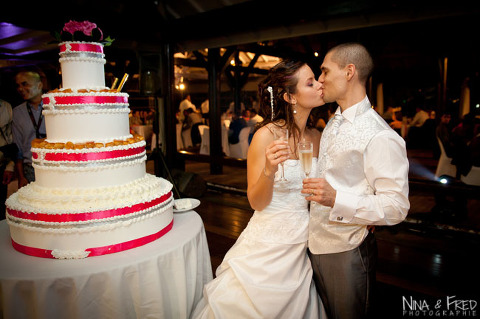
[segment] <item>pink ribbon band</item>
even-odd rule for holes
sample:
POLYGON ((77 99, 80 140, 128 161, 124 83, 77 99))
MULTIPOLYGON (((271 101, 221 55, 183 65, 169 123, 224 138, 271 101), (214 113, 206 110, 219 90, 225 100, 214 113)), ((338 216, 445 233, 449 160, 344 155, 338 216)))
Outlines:
MULTIPOLYGON (((52 102, 56 105, 65 105, 88 104, 110 104, 121 103, 125 104, 128 103, 128 98, 125 96, 114 95, 112 96, 85 96, 71 95, 69 96, 54 96, 52 102)), ((47 105, 51 103, 50 97, 45 97, 42 104, 47 105)))
MULTIPOLYGON (((63 162, 67 161, 82 162, 119 158, 136 155, 143 153, 145 147, 138 147, 124 150, 118 150, 101 152, 81 153, 71 153, 61 152, 61 150, 57 150, 53 153, 46 153, 44 159, 44 160, 56 162, 63 162)), ((32 158, 36 160, 41 156, 36 152, 32 152, 32 158)))
POLYGON ((103 53, 103 46, 99 44, 85 43, 64 43, 60 45, 60 52, 72 51, 75 52, 88 52, 103 53), (67 50, 67 45, 69 45, 71 50, 67 50))
POLYGON ((101 211, 72 214, 56 214, 34 213, 20 211, 7 208, 7 211, 10 216, 27 220, 47 222, 54 222, 58 223, 100 220, 113 217, 128 215, 154 207, 169 199, 173 196, 171 191, 151 201, 121 208, 101 211))
MULTIPOLYGON (((125 242, 101 247, 91 248, 85 250, 90 252, 87 257, 99 256, 108 254, 115 253, 139 247, 154 241, 160 238, 169 232, 173 227, 173 219, 167 226, 156 233, 143 237, 125 242)), ((55 259, 55 258, 52 254, 52 250, 38 248, 26 246, 20 244, 16 242, 12 239, 12 246, 18 251, 24 254, 36 257, 47 258, 55 259)))

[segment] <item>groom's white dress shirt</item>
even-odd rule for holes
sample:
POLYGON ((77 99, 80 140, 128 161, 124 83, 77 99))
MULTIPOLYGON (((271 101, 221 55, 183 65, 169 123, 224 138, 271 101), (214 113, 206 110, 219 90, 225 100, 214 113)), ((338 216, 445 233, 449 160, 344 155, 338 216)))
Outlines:
POLYGON ((367 225, 394 225, 404 220, 410 206, 408 198, 408 175, 409 165, 406 153, 405 141, 393 130, 371 106, 370 102, 366 96, 362 101, 341 112, 339 107, 336 112, 336 119, 332 119, 325 128, 321 140, 316 177, 324 177, 337 192, 334 207, 326 207, 312 201, 310 212, 309 239, 309 250, 315 254, 337 253, 350 250, 359 246, 367 235, 367 225))

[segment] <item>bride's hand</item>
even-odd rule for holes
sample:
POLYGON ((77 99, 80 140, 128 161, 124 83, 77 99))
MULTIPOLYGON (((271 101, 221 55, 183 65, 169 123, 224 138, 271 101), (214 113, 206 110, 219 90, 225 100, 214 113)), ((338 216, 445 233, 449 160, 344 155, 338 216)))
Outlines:
POLYGON ((289 157, 288 145, 286 141, 279 140, 275 140, 266 147, 265 152, 265 159, 266 157, 265 166, 265 173, 269 176, 273 176, 278 169, 278 165, 288 159, 289 157))

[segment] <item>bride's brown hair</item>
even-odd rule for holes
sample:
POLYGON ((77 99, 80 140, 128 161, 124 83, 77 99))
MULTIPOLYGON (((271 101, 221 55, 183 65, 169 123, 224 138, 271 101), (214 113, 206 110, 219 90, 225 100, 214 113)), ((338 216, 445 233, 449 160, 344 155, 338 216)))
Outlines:
POLYGON ((294 113, 292 105, 284 99, 284 94, 290 95, 296 93, 296 87, 298 83, 297 71, 305 65, 307 65, 306 61, 286 59, 274 66, 269 72, 267 76, 259 85, 260 112, 265 119, 259 124, 258 128, 265 126, 270 123, 276 126, 287 128, 294 140, 296 146, 296 140, 300 134, 300 130, 296 124, 294 118, 294 113), (273 109, 271 103, 271 94, 268 88, 272 87, 273 99, 273 109))

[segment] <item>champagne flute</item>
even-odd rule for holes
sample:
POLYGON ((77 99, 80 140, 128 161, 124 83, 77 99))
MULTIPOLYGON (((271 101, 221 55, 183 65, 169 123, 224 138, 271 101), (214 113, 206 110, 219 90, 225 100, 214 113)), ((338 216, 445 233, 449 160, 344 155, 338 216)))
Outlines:
MULTIPOLYGON (((306 176, 306 178, 308 178, 311 172, 312 167, 313 155, 313 143, 309 141, 303 141, 298 144, 299 159, 303 170, 306 176)), ((311 195, 307 194, 302 193, 303 196, 309 196, 311 195)))
MULTIPOLYGON (((280 128, 276 127, 278 128, 274 128, 273 132, 274 134, 274 139, 277 140, 281 140, 286 142, 287 144, 289 138, 288 129, 284 128, 280 128)), ((280 179, 276 180, 277 183, 284 184, 288 181, 287 180, 285 177, 284 172, 284 162, 282 162, 281 164, 280 162, 281 168, 281 174, 280 179)))

